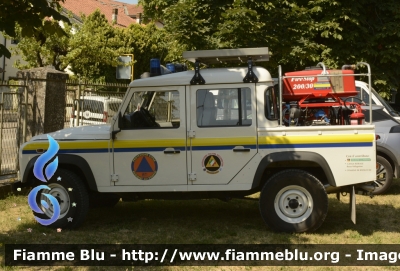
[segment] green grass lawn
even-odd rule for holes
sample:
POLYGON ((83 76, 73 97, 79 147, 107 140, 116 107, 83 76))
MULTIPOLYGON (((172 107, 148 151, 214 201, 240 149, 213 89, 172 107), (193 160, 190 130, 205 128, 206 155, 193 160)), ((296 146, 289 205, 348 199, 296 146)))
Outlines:
MULTIPOLYGON (((324 223, 316 232, 296 234, 279 233, 271 231, 263 222, 259 212, 258 201, 246 200, 233 200, 227 203, 217 200, 165 201, 157 200, 150 200, 135 202, 119 202, 114 208, 90 210, 85 222, 78 230, 63 230, 59 233, 54 229, 46 228, 35 222, 27 201, 27 195, 11 195, 0 201, 0 260, 4 265, 4 244, 168 244, 400 244, 399 222, 400 218, 400 183, 398 179, 388 194, 371 198, 367 196, 357 196, 357 225, 351 223, 349 208, 349 196, 343 197, 338 201, 335 195, 329 195, 329 211, 324 223), (32 231, 28 232, 29 227, 32 231)), ((7 270, 191 270, 266 270, 320 270, 320 267, 181 267, 72 267, 25 268, 19 267, 6 268, 2 264, 0 268, 7 270)), ((367 270, 396 269, 395 267, 371 267, 367 270)), ((366 270, 366 267, 346 267, 346 270, 366 270)), ((324 270, 337 270, 341 267, 325 267, 324 270)))

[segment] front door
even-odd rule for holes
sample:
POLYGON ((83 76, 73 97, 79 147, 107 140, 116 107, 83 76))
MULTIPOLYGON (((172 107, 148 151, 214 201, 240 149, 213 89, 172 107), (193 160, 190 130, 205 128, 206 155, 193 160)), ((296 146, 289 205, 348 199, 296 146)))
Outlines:
POLYGON ((192 135, 189 142, 189 147, 191 151, 191 166, 190 171, 196 174, 196 180, 190 182, 190 184, 197 185, 224 185, 229 183, 248 163, 253 158, 257 152, 257 146, 255 88, 254 85, 244 84, 234 84, 230 86, 225 85, 222 87, 218 85, 196 86, 191 86, 190 96, 191 104, 191 112, 190 129, 192 135))
POLYGON ((135 92, 130 99, 129 105, 125 103, 122 107, 122 115, 123 119, 120 126, 122 132, 116 133, 116 138, 113 142, 114 167, 114 171, 118 176, 118 180, 114 185, 129 186, 187 185, 187 178, 186 137, 187 132, 185 102, 185 86, 179 87, 171 87, 145 88, 135 92))

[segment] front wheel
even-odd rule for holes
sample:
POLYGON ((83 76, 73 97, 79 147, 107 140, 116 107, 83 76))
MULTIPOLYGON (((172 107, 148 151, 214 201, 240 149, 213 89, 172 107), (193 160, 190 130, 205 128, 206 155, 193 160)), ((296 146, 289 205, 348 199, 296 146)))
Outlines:
POLYGON ((87 190, 82 180, 71 171, 59 168, 52 178, 46 183, 40 182, 40 185, 45 185, 51 189, 42 189, 38 191, 36 195, 32 194, 32 196, 36 196, 36 203, 42 212, 33 212, 39 223, 43 224, 44 226, 66 228, 76 228, 82 224, 89 210, 89 203, 87 190), (47 225, 42 223, 49 223, 49 221, 53 221, 53 218, 57 220, 47 225), (50 198, 56 199, 52 202, 50 198), (55 213, 59 216, 54 215, 55 213))
POLYGON ((260 199, 260 209, 261 215, 266 224, 276 231, 291 232, 302 232, 315 230, 321 226, 327 214, 328 208, 328 197, 324 187, 318 179, 306 171, 300 170, 285 170, 276 174, 269 179, 264 186, 261 192, 260 199))

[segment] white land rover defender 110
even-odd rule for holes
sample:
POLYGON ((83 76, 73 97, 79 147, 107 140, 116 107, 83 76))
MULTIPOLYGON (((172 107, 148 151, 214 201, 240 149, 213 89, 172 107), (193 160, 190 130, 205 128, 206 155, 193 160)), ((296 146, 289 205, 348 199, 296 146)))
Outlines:
MULTIPOLYGON (((136 80, 131 83, 117 114, 109 125, 87 126, 64 129, 50 134, 59 144, 57 171, 47 183, 51 190, 40 190, 36 201, 47 200, 42 194, 47 193, 56 197, 60 205, 60 217, 51 226, 75 228, 85 220, 90 204, 96 205, 96 200, 104 204, 114 205, 120 200, 208 198, 240 198, 260 192, 259 205, 261 215, 267 225, 276 231, 299 232, 315 230, 323 223, 328 211, 328 193, 349 192, 351 199, 353 219, 355 223, 355 193, 367 194, 374 189, 376 155, 374 125, 365 124, 357 103, 342 101, 338 96, 355 93, 354 73, 347 70, 326 70, 323 64, 319 63, 322 69, 282 75, 279 67, 279 87, 265 68, 253 66, 254 62, 269 60, 268 48, 237 49, 185 52, 183 57, 195 63, 195 70, 136 80), (229 68, 199 68, 199 63, 214 64, 223 61, 247 62, 247 67, 229 68)), ((34 186, 42 183, 34 177, 33 168, 36 160, 49 146, 47 135, 38 135, 23 145, 20 152, 20 177, 23 184, 34 186)), ((53 216, 50 205, 43 214, 34 214, 45 218, 53 216)))

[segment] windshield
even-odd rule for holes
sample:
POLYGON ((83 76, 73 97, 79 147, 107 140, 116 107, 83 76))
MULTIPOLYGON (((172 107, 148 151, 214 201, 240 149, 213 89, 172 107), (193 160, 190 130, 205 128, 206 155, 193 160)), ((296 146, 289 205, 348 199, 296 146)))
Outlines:
MULTIPOLYGON (((373 96, 374 96, 378 99, 382 106, 384 106, 388 112, 392 117, 398 117, 400 116, 397 111, 392 108, 388 102, 384 99, 372 88, 371 89, 373 96)), ((367 91, 368 87, 368 84, 366 84, 366 89, 363 87, 357 87, 357 93, 358 91, 357 97, 361 99, 360 95, 362 94, 362 99, 367 105, 369 101, 369 95, 367 91)), ((372 98, 372 104, 376 104, 376 103, 372 98)))
POLYGON ((397 117, 399 116, 398 112, 393 109, 388 102, 384 99, 372 88, 371 87, 372 92, 382 104, 387 110, 390 114, 392 116, 397 117))

